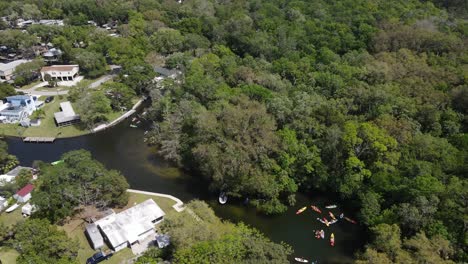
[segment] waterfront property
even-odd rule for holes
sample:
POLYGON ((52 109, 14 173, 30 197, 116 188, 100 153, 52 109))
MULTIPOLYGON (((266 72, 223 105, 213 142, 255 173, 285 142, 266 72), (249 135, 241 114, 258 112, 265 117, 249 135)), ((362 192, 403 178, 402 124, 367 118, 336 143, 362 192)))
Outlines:
POLYGON ((56 125, 60 127, 67 126, 74 124, 80 121, 80 116, 75 113, 71 104, 69 101, 64 102, 60 103, 61 112, 58 112, 54 113, 54 114, 56 125))
POLYGON ((4 185, 4 183, 7 183, 13 181, 19 174, 22 169, 31 170, 33 169, 29 167, 17 166, 17 167, 6 173, 2 175, 0 175, 0 186, 4 185))
POLYGON ((28 95, 17 95, 13 96, 5 97, 6 103, 0 104, 0 116, 4 117, 2 118, 4 122, 13 123, 20 122, 30 116, 35 110, 43 105, 43 101, 39 101, 36 96, 28 95))
POLYGON ((3 81, 8 81, 12 79, 13 77, 14 72, 17 66, 18 66, 24 63, 30 62, 29 60, 19 59, 21 60, 17 60, 7 63, 0 63, 0 82, 3 81))
POLYGON ((24 203, 30 200, 31 196, 31 193, 34 188, 34 185, 30 184, 28 184, 21 189, 13 196, 18 202, 23 203, 24 203))
POLYGON ((77 65, 54 65, 50 66, 42 67, 41 72, 41 77, 43 81, 48 81, 46 76, 49 75, 52 80, 59 81, 74 81, 78 76, 79 70, 79 66, 77 65))
POLYGON ((100 234, 105 242, 107 242, 109 247, 116 251, 122 250, 127 247, 131 246, 144 240, 151 236, 155 236, 155 225, 161 222, 165 214, 152 198, 116 214, 117 213, 113 212, 92 224, 87 226, 86 230, 87 236, 93 248, 97 248, 102 245, 101 242, 101 237, 95 232, 97 228, 100 234))

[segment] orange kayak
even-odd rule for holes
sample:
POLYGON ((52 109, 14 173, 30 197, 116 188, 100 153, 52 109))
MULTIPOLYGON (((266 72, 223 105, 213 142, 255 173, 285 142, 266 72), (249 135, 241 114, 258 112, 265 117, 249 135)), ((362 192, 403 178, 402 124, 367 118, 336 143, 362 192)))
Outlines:
POLYGON ((354 223, 352 224, 357 224, 357 222, 356 221, 351 219, 347 217, 345 217, 343 218, 349 222, 354 223))
POLYGON ((314 210, 316 212, 321 214, 322 212, 321 211, 317 206, 311 205, 312 210, 314 210))
POLYGON ((332 212, 329 212, 330 217, 334 220, 336 219, 332 212))
POLYGON ((299 214, 303 212, 308 208, 306 207, 304 207, 300 209, 295 213, 298 214, 299 214))

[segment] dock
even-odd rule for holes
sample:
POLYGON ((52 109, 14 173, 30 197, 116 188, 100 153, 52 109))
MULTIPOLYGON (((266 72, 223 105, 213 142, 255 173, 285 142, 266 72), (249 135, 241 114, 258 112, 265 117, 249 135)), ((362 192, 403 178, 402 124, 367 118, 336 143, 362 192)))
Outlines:
POLYGON ((24 139, 23 137, 23 142, 32 143, 52 143, 56 140, 55 139, 54 137, 25 137, 24 139))

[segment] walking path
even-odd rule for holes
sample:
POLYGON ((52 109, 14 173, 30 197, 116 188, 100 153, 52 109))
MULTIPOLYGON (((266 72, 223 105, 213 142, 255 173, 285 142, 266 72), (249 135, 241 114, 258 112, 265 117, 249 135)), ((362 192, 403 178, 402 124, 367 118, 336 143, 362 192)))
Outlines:
POLYGON ((115 125, 119 123, 130 116, 135 113, 137 108, 143 103, 144 99, 140 99, 132 108, 132 109, 123 114, 119 117, 111 122, 107 124, 102 124, 92 129, 92 132, 95 133, 99 131, 104 130, 115 125))
POLYGON ((142 194, 155 196, 167 198, 172 200, 176 202, 177 203, 172 206, 177 212, 181 212, 185 210, 184 204, 181 200, 171 195, 159 193, 150 192, 137 190, 132 189, 128 189, 127 192, 136 193, 142 194))

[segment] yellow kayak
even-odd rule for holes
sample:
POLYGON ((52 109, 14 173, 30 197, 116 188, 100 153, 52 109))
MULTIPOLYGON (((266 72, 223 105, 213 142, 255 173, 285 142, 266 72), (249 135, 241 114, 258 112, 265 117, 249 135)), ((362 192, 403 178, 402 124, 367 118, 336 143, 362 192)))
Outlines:
POLYGON ((299 214, 303 212, 308 208, 306 207, 304 207, 300 209, 295 213, 298 214, 299 214))

